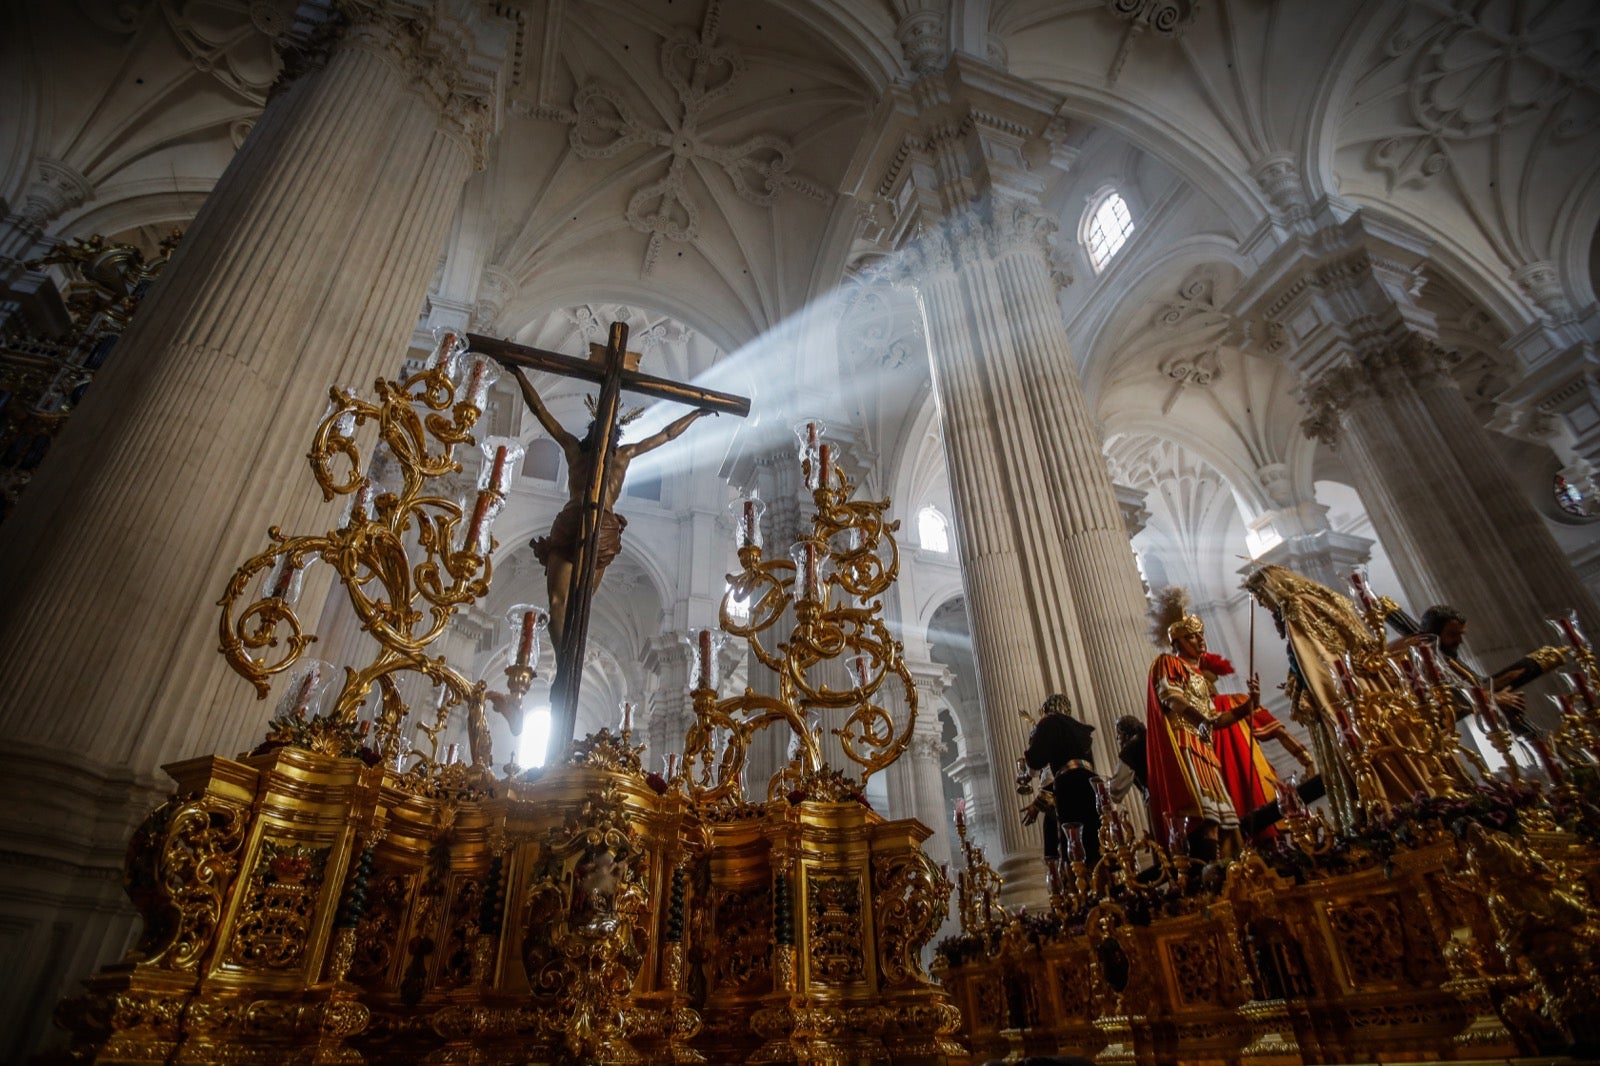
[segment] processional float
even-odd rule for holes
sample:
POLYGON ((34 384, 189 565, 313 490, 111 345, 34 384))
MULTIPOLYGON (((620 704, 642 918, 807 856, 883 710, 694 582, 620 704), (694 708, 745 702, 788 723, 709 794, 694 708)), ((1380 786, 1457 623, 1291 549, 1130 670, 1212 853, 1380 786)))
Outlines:
POLYGON ((1253 569, 1245 586, 1282 628, 1294 662, 1287 691, 1295 717, 1309 731, 1329 804, 1311 811, 1293 778, 1280 791, 1277 830, 1228 863, 1203 863, 1187 855, 1188 824, 1139 833, 1102 789, 1100 861, 1090 870, 1076 837, 1065 837, 1066 860, 1051 881, 1049 905, 1034 914, 998 907, 1000 880, 957 814, 964 868, 956 874, 961 933, 939 943, 934 970, 964 1013, 963 1033, 975 1057, 1074 1054, 1102 1063, 1299 1063, 1508 1059, 1519 1055, 1594 1056, 1600 1048, 1600 668, 1575 616, 1552 619, 1562 644, 1533 653, 1545 671, 1572 657, 1555 729, 1518 740, 1486 687, 1466 686, 1433 643, 1394 655, 1385 644, 1385 622, 1397 605, 1371 591, 1363 572, 1352 575, 1354 601, 1279 566, 1253 569), (1457 718, 1471 713, 1504 765, 1495 770, 1458 740, 1457 718))
POLYGON ((950 885, 920 849, 928 828, 875 815, 861 798, 865 779, 900 756, 915 724, 916 690, 881 614, 899 565, 888 501, 859 501, 814 423, 801 433, 801 458, 816 510, 791 559, 764 555, 758 499, 736 503, 740 569, 721 608, 722 625, 774 677, 766 692, 719 693, 716 633, 694 639, 693 724, 666 772, 647 772, 629 719, 577 741, 566 759, 544 771, 494 770, 489 714, 519 724, 538 660, 539 609, 514 607, 503 692, 463 674, 429 649, 457 612, 489 591, 493 527, 518 459, 515 441, 489 439, 477 488, 462 500, 438 488, 462 469, 495 369, 449 334, 408 380, 377 380, 372 399, 335 387, 308 456, 325 498, 348 500, 336 529, 302 536, 271 529, 269 546, 238 569, 219 604, 221 653, 264 697, 279 678, 288 690, 260 746, 246 756, 196 758, 165 767, 176 783, 170 799, 147 818, 128 846, 127 889, 145 924, 137 946, 56 1009, 71 1038, 59 1061, 118 1063, 964 1062, 957 1009, 921 969, 921 952, 945 918, 950 885), (334 671, 306 654, 314 641, 295 609, 306 570, 328 566, 378 650, 370 663, 334 671), (791 755, 758 803, 740 789, 751 740, 771 726, 788 731, 791 755), (358 442, 375 437, 391 479, 378 484, 358 442), (444 742, 454 716, 465 715, 467 758, 444 742), (436 695, 420 713, 405 698, 420 676, 436 695), (862 776, 828 765, 828 744, 862 776))

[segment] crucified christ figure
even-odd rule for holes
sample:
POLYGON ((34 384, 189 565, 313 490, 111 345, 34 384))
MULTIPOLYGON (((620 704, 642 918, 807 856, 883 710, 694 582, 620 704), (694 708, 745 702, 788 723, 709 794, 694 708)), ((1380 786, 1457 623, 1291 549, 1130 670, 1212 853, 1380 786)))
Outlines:
MULTIPOLYGON (((574 564, 582 537, 584 497, 595 465, 603 460, 603 427, 593 420, 580 440, 552 416, 520 367, 512 367, 525 402, 549 435, 560 445, 568 463, 568 502, 556 518, 548 536, 536 538, 532 543, 537 558, 546 570, 550 639, 558 654, 564 646, 567 602, 574 579, 574 564)), ((613 513, 631 460, 678 437, 698 418, 710 412, 696 408, 648 438, 625 445, 616 442, 601 490, 600 530, 594 577, 596 587, 606 568, 619 552, 626 519, 613 513)), ((614 441, 619 441, 623 419, 612 430, 614 441)))

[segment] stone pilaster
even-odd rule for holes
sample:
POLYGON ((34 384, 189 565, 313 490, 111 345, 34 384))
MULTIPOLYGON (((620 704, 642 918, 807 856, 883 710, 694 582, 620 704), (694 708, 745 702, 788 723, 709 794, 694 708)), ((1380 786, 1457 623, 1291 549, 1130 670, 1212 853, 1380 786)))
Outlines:
MULTIPOLYGON (((1054 222, 1039 208, 1040 176, 1021 160, 1049 158, 1028 131, 1045 129, 1052 117, 1003 77, 957 57, 939 78, 925 78, 911 88, 922 121, 917 164, 907 168, 918 198, 918 234, 907 249, 905 275, 922 302, 937 387, 986 727, 992 795, 1010 795, 1013 767, 1026 739, 1018 709, 1036 707, 1049 692, 1067 692, 1085 717, 1098 725, 1101 761, 1110 764, 1113 719, 1141 692, 1151 653, 1144 634, 1144 598, 1121 509, 1104 460, 1100 433, 1089 413, 1056 300, 1057 269, 1052 252, 1054 222)), ((1014 902, 1043 898, 1043 883, 1035 833, 1025 830, 1013 805, 997 811, 1000 852, 994 856, 1014 902)))
POLYGON ((1487 665, 1501 664, 1550 639, 1542 620, 1548 613, 1576 606, 1592 628, 1600 619, 1593 601, 1441 363, 1442 353, 1426 337, 1406 332, 1385 347, 1372 347, 1321 373, 1304 392, 1310 430, 1341 449, 1351 467, 1364 503, 1416 610, 1441 601, 1463 610, 1470 619, 1468 644, 1487 665))
MULTIPOLYGON (((120 938, 86 918, 121 894, 86 833, 84 804, 67 804, 41 821, 37 796, 61 792, 54 770, 14 754, 28 745, 74 754, 83 774, 104 776, 104 790, 86 792, 99 807, 119 788, 136 811, 152 799, 138 787, 163 760, 250 747, 268 710, 217 656, 215 602, 234 568, 263 544, 268 526, 320 530, 336 517, 308 476, 303 453, 331 382, 367 388, 402 357, 461 188, 482 153, 493 109, 500 30, 474 3, 351 5, 352 25, 326 64, 278 93, 189 228, 181 248, 119 344, 119 355, 79 409, 27 497, 7 524, 0 581, 7 609, 0 621, 0 731, 7 753, 0 849, 14 858, 0 887, 0 924, 53 922, 60 954, 96 962, 121 947, 120 938), (25 893, 72 901, 50 918, 11 905, 25 893), (55 852, 81 841, 76 857, 45 856, 44 835, 55 852)), ((22 1029, 26 997, 0 1003, 0 1032, 22 1029)), ((302 602, 313 619, 328 580, 325 574, 302 602)), ((38 995, 47 1005, 60 989, 38 995)))

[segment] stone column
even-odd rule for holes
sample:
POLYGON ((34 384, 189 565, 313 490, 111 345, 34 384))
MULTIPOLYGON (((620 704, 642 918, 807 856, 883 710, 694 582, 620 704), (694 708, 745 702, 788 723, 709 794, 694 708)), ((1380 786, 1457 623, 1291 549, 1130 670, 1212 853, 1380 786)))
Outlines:
POLYGON ((648 640, 643 661, 645 668, 656 676, 657 684, 647 710, 648 715, 643 733, 647 744, 647 770, 661 770, 663 757, 670 752, 682 756, 686 734, 695 719, 689 694, 691 659, 685 633, 668 632, 648 640))
MULTIPOLYGON (((268 710, 216 654, 216 601, 234 568, 263 545, 271 524, 292 531, 327 528, 339 504, 324 504, 303 459, 330 382, 366 389, 403 356, 450 219, 492 124, 498 62, 482 49, 501 46, 502 24, 464 0, 350 6, 351 23, 323 67, 295 81, 274 98, 187 232, 184 242, 119 345, 119 355, 73 418, 49 464, 4 530, 0 590, 7 608, 0 622, 0 735, 6 755, 0 846, 13 859, 0 892, 3 925, 51 930, 79 973, 115 942, 79 951, 86 927, 77 915, 116 895, 118 860, 93 843, 96 812, 117 808, 136 782, 149 784, 157 763, 205 752, 233 753, 251 745, 268 710), (83 904, 71 913, 21 903, 19 882, 31 892, 83 904), (42 811, 40 795, 54 796, 60 808, 42 811)), ((0 1004, 0 1031, 19 1032, 24 1002, 0 1004)), ((123 825, 107 827, 105 837, 126 839, 123 825)), ((144 792, 127 804, 139 810, 153 798, 144 792)), ((40 998, 40 1019, 57 990, 40 998)), ((305 616, 318 617, 314 594, 305 616)))
MULTIPOLYGON (((949 670, 940 664, 925 662, 909 664, 917 689, 918 715, 909 745, 899 760, 885 771, 890 801, 889 816, 896 818, 913 817, 934 831, 923 847, 924 852, 937 864, 950 862, 952 847, 951 813, 945 805, 942 760, 945 750, 938 711, 943 702, 942 695, 953 679, 949 670)), ((903 722, 903 712, 896 711, 897 718, 903 722)))
MULTIPOLYGON (((1103 455, 1101 436, 1088 410, 1057 303, 1050 244, 1055 224, 1041 211, 1038 200, 1049 149, 1021 131, 1046 128, 1050 115, 1006 78, 957 56, 942 76, 916 82, 912 96, 924 119, 922 156, 907 168, 917 196, 919 233, 905 254, 905 274, 921 298, 938 393, 986 726, 992 792, 1009 796, 1026 729, 1018 710, 1036 708, 1050 692, 1066 692, 1084 717, 1097 725, 1098 761, 1112 763, 1112 722, 1142 692, 1151 652, 1145 636, 1145 600, 1121 510, 1103 455)), ((997 812, 1001 853, 994 856, 1013 903, 1044 898, 1035 834, 1024 829, 1014 805, 997 812)))
POLYGON ((1593 632, 1600 623, 1595 604, 1443 366, 1438 346, 1417 333, 1406 333, 1385 344, 1357 352, 1318 375, 1303 393, 1312 413, 1307 429, 1339 448, 1346 457, 1379 537, 1393 560, 1415 610, 1443 601, 1460 609, 1469 617, 1468 643, 1484 667, 1492 669, 1553 638, 1541 619, 1552 612, 1575 606, 1593 632))
MULTIPOLYGON (((1259 320, 1264 354, 1281 356, 1298 372, 1307 434, 1341 450, 1376 531, 1404 586, 1404 600, 1416 613, 1433 603, 1448 602, 1469 616, 1468 646, 1485 667, 1493 668, 1553 639, 1542 619, 1549 612, 1575 606, 1592 627, 1600 623, 1593 597, 1584 591, 1570 563, 1450 376, 1447 358, 1436 343, 1437 322, 1419 300, 1427 282, 1430 248, 1424 240, 1361 214, 1336 214, 1328 202, 1319 202, 1300 223, 1307 239, 1285 242, 1230 300, 1230 313, 1259 320)), ((1554 346, 1572 338, 1555 306, 1548 309, 1557 328, 1523 342, 1546 355, 1518 387, 1545 412, 1549 389, 1567 395, 1563 375, 1550 376, 1554 346)))

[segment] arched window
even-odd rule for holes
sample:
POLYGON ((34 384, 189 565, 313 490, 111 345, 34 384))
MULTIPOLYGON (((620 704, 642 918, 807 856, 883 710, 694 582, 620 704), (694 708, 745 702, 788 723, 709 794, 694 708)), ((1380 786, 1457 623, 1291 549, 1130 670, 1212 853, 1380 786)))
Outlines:
POLYGON ((1093 268, 1099 273, 1120 249, 1134 230, 1131 214, 1126 202, 1114 189, 1110 189, 1094 200, 1088 209, 1080 238, 1086 246, 1093 268))
POLYGON ((947 553, 949 549, 948 522, 944 515, 934 506, 928 504, 918 514, 918 541, 921 548, 934 552, 947 553))

